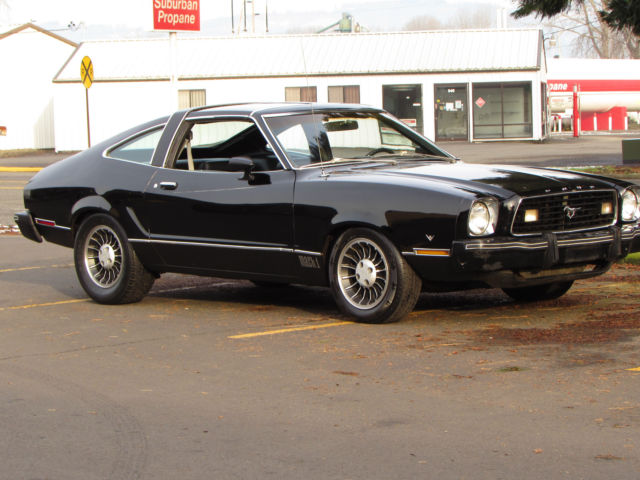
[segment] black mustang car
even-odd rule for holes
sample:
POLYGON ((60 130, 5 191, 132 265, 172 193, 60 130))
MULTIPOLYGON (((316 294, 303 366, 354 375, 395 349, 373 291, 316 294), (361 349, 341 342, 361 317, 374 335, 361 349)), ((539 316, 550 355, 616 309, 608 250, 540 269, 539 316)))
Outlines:
POLYGON ((258 284, 304 284, 330 287, 340 310, 363 322, 379 323, 399 320, 414 308, 420 292, 488 287, 502 289, 516 300, 552 299, 563 295, 575 280, 604 274, 613 262, 640 248, 640 188, 625 182, 596 176, 548 169, 463 164, 381 109, 352 105, 284 104, 230 105, 190 109, 141 125, 42 170, 24 189, 25 211, 15 215, 23 236, 39 242, 45 240, 73 248, 77 275, 85 291, 98 302, 115 304, 140 301, 160 273, 171 272, 248 279, 258 284))

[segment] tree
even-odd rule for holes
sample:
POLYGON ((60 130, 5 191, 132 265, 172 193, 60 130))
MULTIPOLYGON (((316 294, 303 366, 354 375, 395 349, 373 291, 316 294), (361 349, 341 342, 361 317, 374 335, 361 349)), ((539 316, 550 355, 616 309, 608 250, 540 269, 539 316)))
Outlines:
POLYGON ((434 17, 429 15, 416 16, 404 25, 403 30, 408 31, 434 30, 453 29, 492 28, 492 19, 490 10, 483 8, 478 8, 474 9, 460 9, 455 16, 445 23, 434 17))
MULTIPOLYGON (((602 9, 598 11, 598 16, 612 28, 618 30, 630 29, 634 35, 640 36, 640 1, 636 0, 606 0, 602 2, 602 9)), ((519 7, 512 14, 515 18, 519 18, 534 14, 543 18, 549 18, 568 11, 573 7, 581 7, 585 2, 585 0, 518 0, 519 7)))
POLYGON ((618 29, 612 28, 599 13, 606 6, 606 0, 582 0, 567 11, 556 15, 547 27, 555 36, 573 36, 574 55, 580 56, 602 58, 640 58, 640 37, 636 36, 629 27, 618 29))
POLYGON ((406 31, 419 31, 436 30, 440 30, 445 28, 440 20, 435 17, 428 15, 424 15, 415 17, 405 24, 403 29, 406 31))

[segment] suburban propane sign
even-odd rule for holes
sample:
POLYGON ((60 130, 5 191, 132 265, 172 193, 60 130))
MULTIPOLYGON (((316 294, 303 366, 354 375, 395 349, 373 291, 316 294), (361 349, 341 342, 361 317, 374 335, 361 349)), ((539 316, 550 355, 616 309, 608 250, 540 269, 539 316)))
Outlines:
POLYGON ((200 31, 200 0, 153 0, 153 30, 186 31, 200 31))

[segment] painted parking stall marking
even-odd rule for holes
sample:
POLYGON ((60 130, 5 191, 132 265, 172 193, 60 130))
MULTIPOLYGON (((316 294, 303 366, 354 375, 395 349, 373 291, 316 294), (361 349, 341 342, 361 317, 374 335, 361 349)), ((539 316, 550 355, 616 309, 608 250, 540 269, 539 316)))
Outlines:
POLYGON ((75 264, 54 264, 56 265, 42 266, 38 266, 20 267, 12 268, 0 269, 0 273, 5 273, 23 271, 40 269, 55 268, 64 268, 73 267, 75 264))
POLYGON ((0 172, 10 173, 31 172, 38 172, 43 169, 41 168, 43 167, 18 167, 4 166, 0 166, 0 172))
POLYGON ((303 331, 314 330, 349 325, 353 325, 353 322, 343 321, 314 325, 301 326, 272 330, 250 333, 234 335, 227 337, 230 339, 243 339, 282 334, 303 331))
POLYGON ((45 307, 63 305, 87 302, 92 300, 88 298, 81 299, 74 299, 51 302, 48 302, 36 304, 31 304, 15 306, 5 307, 0 307, 0 311, 5 311, 22 310, 41 307, 45 307))

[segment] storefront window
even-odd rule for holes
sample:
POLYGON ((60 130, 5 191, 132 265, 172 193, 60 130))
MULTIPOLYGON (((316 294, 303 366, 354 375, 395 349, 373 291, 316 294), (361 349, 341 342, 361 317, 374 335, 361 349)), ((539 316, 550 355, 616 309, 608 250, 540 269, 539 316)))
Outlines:
POLYGON ((497 83, 493 84, 473 84, 473 106, 474 138, 532 138, 532 118, 531 109, 532 99, 530 83, 497 83))

